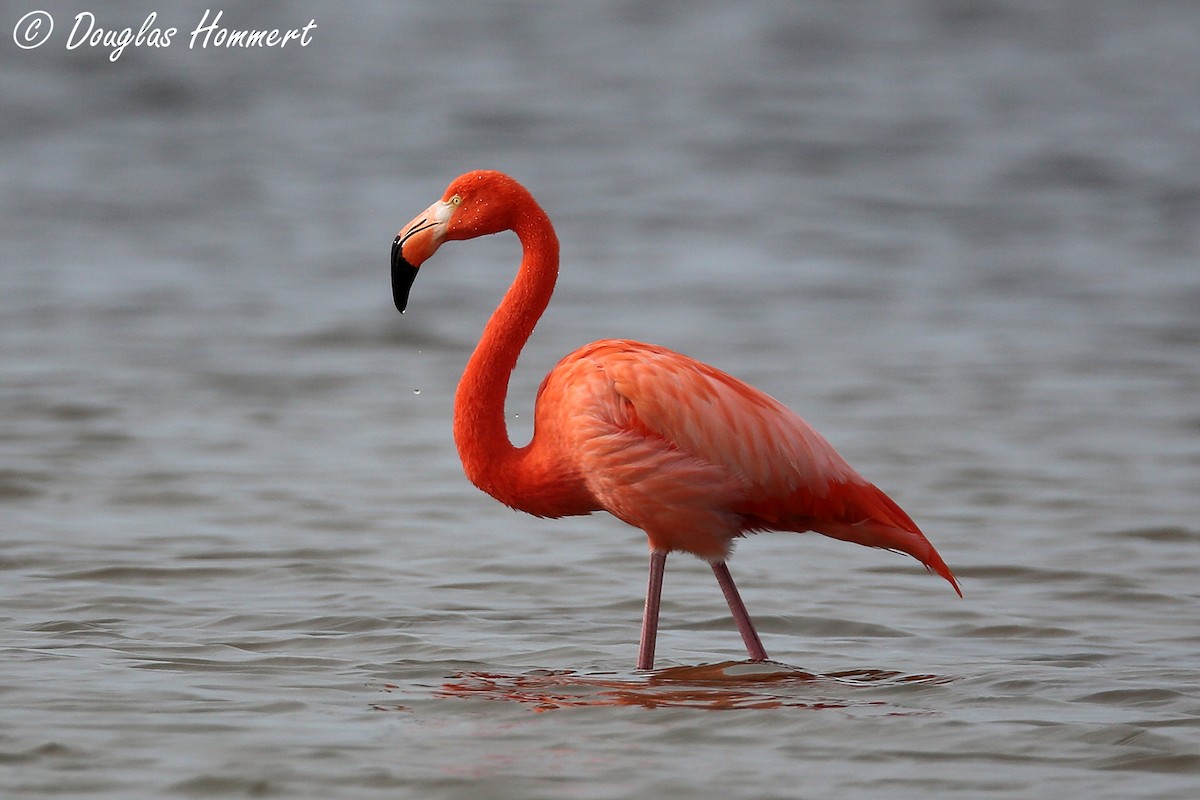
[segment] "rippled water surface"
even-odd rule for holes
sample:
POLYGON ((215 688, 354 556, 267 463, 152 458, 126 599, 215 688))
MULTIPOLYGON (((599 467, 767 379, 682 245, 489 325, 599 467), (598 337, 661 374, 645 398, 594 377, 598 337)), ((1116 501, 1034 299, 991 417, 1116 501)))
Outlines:
POLYGON ((76 8, 52 4, 56 34, 43 48, 18 50, 9 34, 26 7, 3 11, 0 203, 0 793, 7 797, 917 798, 1179 798, 1200 796, 1200 48, 1200 7, 1190 3, 944 0, 904 3, 499 3, 462 1, 371 8, 284 2, 225 9, 229 27, 294 28, 316 19, 312 45, 269 51, 188 50, 186 39, 205 4, 96 6, 98 25, 136 28, 151 10, 183 31, 167 49, 64 47, 76 8), (549 522, 508 512, 462 477, 448 427, 456 377, 519 257, 513 236, 446 245, 422 273, 403 319, 392 309, 386 261, 397 228, 473 167, 500 167, 527 183, 555 220, 564 249, 559 291, 516 371, 508 410, 515 440, 527 437, 533 389, 558 356, 589 340, 616 335, 662 343, 732 371, 795 407, 916 518, 964 583, 964 600, 910 559, 808 535, 764 535, 743 541, 731 566, 774 662, 751 666, 706 565, 682 554, 669 560, 656 673, 633 672, 645 576, 645 536, 605 515, 549 522))

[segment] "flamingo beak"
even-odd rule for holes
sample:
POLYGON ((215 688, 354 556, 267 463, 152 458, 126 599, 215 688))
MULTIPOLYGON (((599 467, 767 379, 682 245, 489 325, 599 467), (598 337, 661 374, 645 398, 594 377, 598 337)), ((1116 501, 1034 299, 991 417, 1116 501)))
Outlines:
POLYGON ((400 313, 404 313, 407 304, 410 291, 418 272, 418 268, 407 261, 402 254, 403 235, 397 235, 392 247, 391 264, 393 298, 396 307, 400 313))
POLYGON ((432 255, 446 238, 450 218, 457 204, 438 200, 404 227, 393 243, 391 258, 393 297, 396 307, 402 314, 405 310, 410 290, 420 265, 432 255))

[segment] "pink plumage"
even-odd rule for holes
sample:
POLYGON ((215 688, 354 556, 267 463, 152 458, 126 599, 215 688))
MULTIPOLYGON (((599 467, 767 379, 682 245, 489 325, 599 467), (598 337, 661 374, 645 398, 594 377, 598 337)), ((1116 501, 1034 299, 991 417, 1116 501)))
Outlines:
POLYGON ((813 531, 838 539, 909 554, 948 581, 961 596, 957 580, 914 522, 884 493, 861 476, 803 419, 768 395, 711 366, 655 345, 623 340, 595 341, 566 356, 545 378, 536 396, 533 439, 524 447, 513 447, 507 436, 503 403, 516 359, 551 297, 558 269, 558 242, 548 217, 523 186, 499 172, 473 172, 454 180, 441 199, 403 228, 393 247, 393 283, 397 305, 402 311, 418 267, 444 242, 514 229, 523 244, 523 257, 516 279, 488 323, 464 373, 455 402, 455 437, 466 474, 479 487, 509 506, 546 518, 606 511, 646 532, 651 550, 651 565, 638 668, 652 667, 663 568, 667 552, 686 551, 710 561, 753 661, 767 657, 725 564, 735 538, 754 531, 813 531))

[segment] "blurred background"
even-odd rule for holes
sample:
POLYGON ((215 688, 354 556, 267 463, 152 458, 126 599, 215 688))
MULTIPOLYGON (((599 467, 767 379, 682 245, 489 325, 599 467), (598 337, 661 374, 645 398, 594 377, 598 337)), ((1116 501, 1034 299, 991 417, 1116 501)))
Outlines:
MULTIPOLYGON (((1064 796, 1190 797, 1195 773, 1197 561, 1200 424, 1200 5, 1189 2, 983 0, 663 2, 254 3, 223 7, 222 28, 312 28, 310 45, 269 50, 187 47, 210 2, 94 4, 48 0, 0 10, 0 616, 10 628, 0 690, 12 694, 0 746, 16 766, 10 790, 128 794, 146 786, 188 793, 319 790, 334 797, 419 787, 425 796, 475 792, 477 779, 528 797, 582 774, 577 796, 685 795, 696 781, 729 796, 782 794, 805 763, 815 790, 898 797, 897 791, 960 797, 1051 789, 1064 796), (525 442, 534 388, 559 356, 596 337, 619 336, 661 343, 735 373, 794 407, 915 517, 964 583, 964 602, 904 558, 808 537, 755 537, 732 563, 773 656, 817 672, 866 667, 953 677, 933 698, 885 685, 848 703, 938 712, 913 728, 862 730, 855 715, 822 718, 820 748, 776 717, 792 745, 764 747, 761 717, 710 742, 688 722, 635 754, 621 749, 641 723, 604 718, 605 741, 562 747, 552 768, 538 754, 579 734, 570 718, 530 730, 526 710, 479 710, 472 724, 428 689, 456 670, 629 669, 633 660, 644 580, 644 537, 610 518, 543 522, 510 514, 465 483, 449 435, 450 402, 461 367, 520 258, 512 235, 446 246, 421 274, 404 318, 391 305, 387 254, 396 231, 462 171, 500 168, 526 184, 555 220, 564 253, 558 292, 515 374, 509 405, 514 441, 525 442), (176 26, 169 48, 66 46, 76 15, 86 10, 100 29, 176 26), (35 9, 53 16, 54 32, 41 48, 18 48, 18 22, 35 9), (368 705, 395 689, 408 721, 381 733, 368 705), (641 762, 677 756, 670 733, 691 742, 692 760, 665 774, 641 762), (221 738, 179 715, 225 708, 221 738), (755 780, 726 768, 740 747, 755 748, 755 780), (919 765, 946 751, 962 757, 937 780, 919 765), (873 745, 893 748, 884 760, 859 760, 873 745)), ((660 653, 668 664, 739 658, 739 643, 703 564, 677 555, 669 572, 660 653)))

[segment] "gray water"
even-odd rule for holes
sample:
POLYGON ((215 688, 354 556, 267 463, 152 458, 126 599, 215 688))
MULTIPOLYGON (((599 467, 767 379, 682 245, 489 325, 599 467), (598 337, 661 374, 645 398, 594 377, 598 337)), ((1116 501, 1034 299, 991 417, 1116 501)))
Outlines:
POLYGON ((1200 71, 1200 4, 943 0, 924 2, 458 2, 384 4, 281 2, 226 7, 224 24, 249 29, 315 27, 309 46, 253 51, 187 48, 207 4, 95 4, 98 26, 137 28, 151 11, 180 31, 166 48, 65 47, 78 6, 46 2, 57 26, 45 47, 19 50, 10 32, 32 5, 8 4, 0 15, 0 235, 0 792, 4 797, 623 798, 1194 798, 1200 794, 1200 71), (643 535, 608 516, 542 521, 503 509, 463 479, 448 429, 456 377, 520 257, 512 235, 448 245, 423 270, 404 318, 391 307, 387 257, 394 233, 463 170, 503 168, 528 185, 554 218, 564 247, 560 287, 515 376, 508 410, 515 440, 524 441, 535 385, 559 356, 592 339, 619 335, 660 343, 732 371, 796 408, 918 521, 964 583, 964 600, 910 559, 809 535, 763 535, 743 541, 731 565, 775 663, 749 666, 710 571, 686 554, 669 560, 656 674, 633 672, 647 556, 643 535))

